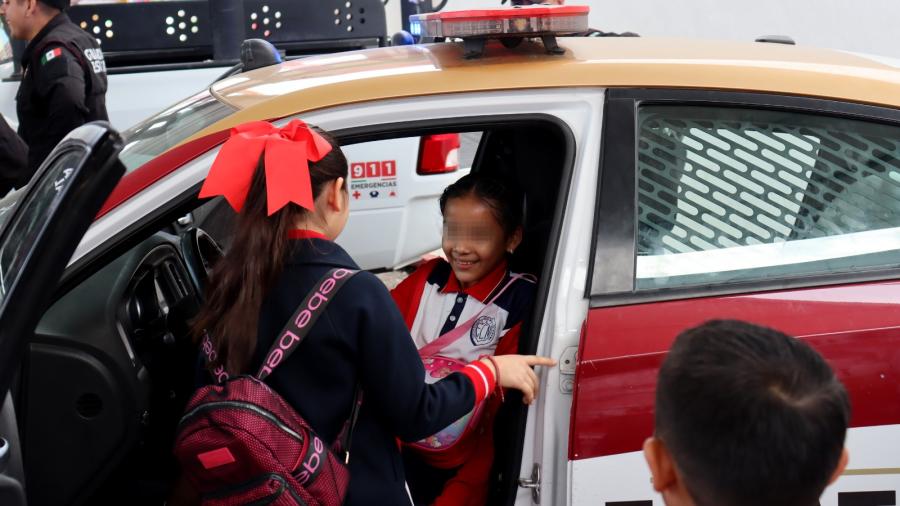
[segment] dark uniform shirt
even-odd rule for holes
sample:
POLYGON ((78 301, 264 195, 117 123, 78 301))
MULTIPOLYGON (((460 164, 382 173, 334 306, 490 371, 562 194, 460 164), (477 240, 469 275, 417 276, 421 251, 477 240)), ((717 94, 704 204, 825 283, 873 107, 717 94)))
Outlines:
POLYGON ((108 120, 105 102, 107 86, 106 69, 102 52, 94 38, 71 21, 65 13, 60 13, 51 20, 26 47, 22 60, 23 78, 16 98, 19 123, 19 134, 28 146, 28 169, 17 183, 16 188, 25 184, 59 141, 73 129, 93 120, 108 120))
POLYGON ((0 198, 10 191, 26 170, 27 160, 27 147, 21 139, 16 133, 8 124, 2 116, 0 116, 0 198))
MULTIPOLYGON (((339 291, 296 351, 265 380, 306 419, 319 436, 328 441, 335 440, 350 413, 356 385, 362 385, 364 398, 351 443, 350 483, 345 506, 368 505, 390 506, 410 504, 397 438, 407 441, 417 441, 440 430, 472 409, 477 398, 471 381, 462 374, 455 373, 434 384, 426 385, 424 367, 401 315, 384 285, 371 273, 359 272, 339 291)), ((258 340, 254 363, 259 364, 284 325, 310 290, 330 268, 359 268, 341 247, 330 241, 311 239, 295 241, 293 254, 275 285, 263 302, 260 314, 258 340)))

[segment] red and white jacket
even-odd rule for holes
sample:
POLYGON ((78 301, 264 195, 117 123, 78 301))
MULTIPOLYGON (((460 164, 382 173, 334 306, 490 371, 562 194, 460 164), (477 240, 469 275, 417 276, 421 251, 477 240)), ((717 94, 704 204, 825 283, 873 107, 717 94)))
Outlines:
MULTIPOLYGON (((476 314, 511 278, 505 261, 473 286, 463 289, 445 260, 435 259, 421 266, 394 289, 392 295, 404 318, 417 348, 421 348, 476 314)), ((500 355, 517 353, 522 323, 532 310, 537 285, 529 279, 519 278, 492 302, 499 309, 483 322, 479 317, 468 334, 443 350, 441 355, 469 362, 477 360, 480 356, 492 354, 500 355)), ((493 421, 500 404, 500 397, 494 396, 487 400, 481 428, 449 449, 437 465, 442 468, 459 468, 455 476, 449 480, 435 505, 483 505, 486 500, 490 470, 493 460, 493 421)))

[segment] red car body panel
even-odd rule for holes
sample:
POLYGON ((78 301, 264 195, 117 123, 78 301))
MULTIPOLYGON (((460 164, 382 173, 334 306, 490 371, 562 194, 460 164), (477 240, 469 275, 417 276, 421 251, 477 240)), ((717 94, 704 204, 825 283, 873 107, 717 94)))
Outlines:
POLYGON ((775 328, 807 341, 827 359, 849 391, 853 410, 851 427, 900 424, 900 282, 877 282, 743 295, 704 298, 591 309, 582 335, 576 374, 576 387, 571 417, 569 459, 575 460, 641 450, 644 439, 652 434, 654 397, 658 369, 676 335, 683 330, 712 319, 739 319, 775 328))

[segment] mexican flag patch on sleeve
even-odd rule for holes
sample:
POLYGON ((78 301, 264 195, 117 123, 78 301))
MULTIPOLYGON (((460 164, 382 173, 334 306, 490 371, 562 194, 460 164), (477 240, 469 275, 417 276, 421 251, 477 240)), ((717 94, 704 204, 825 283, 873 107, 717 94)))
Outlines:
POLYGON ((41 61, 42 66, 55 58, 56 58, 62 55, 62 48, 55 48, 50 50, 49 50, 42 56, 41 61))

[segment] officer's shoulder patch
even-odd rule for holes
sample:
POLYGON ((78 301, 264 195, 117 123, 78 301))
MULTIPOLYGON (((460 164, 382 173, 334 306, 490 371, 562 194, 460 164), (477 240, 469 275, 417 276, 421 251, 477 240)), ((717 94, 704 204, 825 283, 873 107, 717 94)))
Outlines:
POLYGON ((78 61, 65 47, 55 45, 51 45, 42 49, 39 55, 37 55, 39 62, 36 66, 34 78, 37 91, 42 94, 46 93, 55 83, 62 79, 72 78, 84 80, 84 73, 78 61))
POLYGON ((40 57, 40 61, 41 65, 45 65, 54 60, 63 56, 63 47, 53 47, 45 50, 43 54, 40 57))
POLYGON ((38 66, 42 70, 48 68, 59 67, 66 68, 68 64, 73 62, 78 66, 78 58, 63 44, 55 42, 51 42, 46 46, 42 48, 37 56, 38 66))

